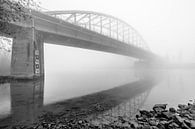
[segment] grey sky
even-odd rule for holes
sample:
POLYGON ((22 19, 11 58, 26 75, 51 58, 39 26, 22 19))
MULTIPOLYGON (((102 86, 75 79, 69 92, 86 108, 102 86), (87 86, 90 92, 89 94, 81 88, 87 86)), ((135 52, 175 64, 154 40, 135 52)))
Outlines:
POLYGON ((52 10, 88 10, 95 11, 112 15, 121 19, 125 21, 134 27, 143 37, 149 45, 152 51, 159 54, 164 56, 168 55, 173 58, 177 60, 179 54, 183 55, 183 60, 192 60, 195 56, 195 22, 195 0, 66 0, 68 1, 62 0, 40 0, 43 7, 52 10))

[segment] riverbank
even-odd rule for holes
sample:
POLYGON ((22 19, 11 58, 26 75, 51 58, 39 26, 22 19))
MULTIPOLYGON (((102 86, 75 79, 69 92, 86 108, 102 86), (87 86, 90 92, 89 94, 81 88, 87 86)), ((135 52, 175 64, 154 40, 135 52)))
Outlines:
MULTIPOLYGON (((169 108, 169 109, 166 108, 167 104, 156 104, 151 111, 141 110, 140 110, 134 118, 126 118, 122 116, 118 116, 118 120, 112 123, 106 123, 94 124, 92 120, 85 118, 80 118, 76 119, 72 118, 67 119, 65 118, 61 118, 54 121, 49 122, 48 119, 51 119, 44 116, 41 123, 28 127, 28 129, 65 129, 69 128, 74 129, 78 128, 79 129, 83 128, 88 129, 194 129, 195 127, 195 105, 194 101, 189 103, 185 105, 183 104, 179 104, 177 109, 173 108, 169 108)), ((22 128, 16 128, 19 129, 26 128, 26 127, 23 126, 22 128)))

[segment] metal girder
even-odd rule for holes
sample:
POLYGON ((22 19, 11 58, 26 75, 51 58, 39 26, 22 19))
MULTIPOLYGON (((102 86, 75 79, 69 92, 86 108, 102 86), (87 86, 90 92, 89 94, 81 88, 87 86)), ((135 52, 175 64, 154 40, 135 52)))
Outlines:
POLYGON ((64 20, 67 21, 73 17, 75 15, 71 14, 69 14, 71 15, 64 20))
POLYGON ((75 22, 79 22, 88 16, 90 14, 86 14, 82 17, 80 18, 75 22))
POLYGON ((96 16, 92 18, 91 21, 92 21, 98 18, 100 16, 98 15, 93 15, 96 16))
POLYGON ((125 22, 115 17, 108 15, 100 13, 89 11, 71 10, 69 11, 53 11, 45 12, 46 14, 51 15, 59 15, 57 16, 64 15, 71 15, 64 19, 64 20, 71 23, 73 22, 76 25, 82 26, 83 27, 89 29, 93 31, 96 31, 101 34, 105 34, 112 38, 122 41, 125 43, 131 43, 137 46, 137 47, 141 47, 144 49, 149 50, 149 48, 146 43, 143 39, 141 35, 131 26, 125 22), (94 28, 94 29, 93 30, 90 28, 94 28), (94 27, 95 27, 97 28, 95 29, 94 27))

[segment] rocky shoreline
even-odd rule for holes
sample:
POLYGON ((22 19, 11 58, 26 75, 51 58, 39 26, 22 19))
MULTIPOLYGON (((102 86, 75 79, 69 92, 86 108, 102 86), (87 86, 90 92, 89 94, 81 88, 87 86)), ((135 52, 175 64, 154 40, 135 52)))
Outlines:
POLYGON ((195 102, 190 101, 189 103, 185 105, 183 104, 179 104, 177 109, 173 108, 171 108, 167 109, 167 104, 158 104, 154 105, 152 110, 150 111, 145 110, 141 110, 136 114, 134 118, 126 118, 122 116, 118 116, 117 121, 111 123, 107 123, 95 124, 89 119, 86 117, 79 117, 75 118, 75 117, 70 118, 55 116, 51 114, 46 114, 40 117, 40 122, 32 125, 30 126, 23 126, 17 125, 19 126, 12 127, 12 129, 195 129, 195 102))

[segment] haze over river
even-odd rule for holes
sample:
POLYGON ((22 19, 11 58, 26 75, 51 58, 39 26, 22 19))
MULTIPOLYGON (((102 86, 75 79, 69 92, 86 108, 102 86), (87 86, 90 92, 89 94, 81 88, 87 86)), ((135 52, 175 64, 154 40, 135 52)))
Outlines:
MULTIPOLYGON (((38 117, 42 111, 47 111, 58 112, 55 110, 60 110, 62 106, 65 107, 86 107, 93 104, 104 103, 104 105, 111 105, 104 108, 105 110, 97 114, 103 118, 104 114, 110 113, 114 116, 122 115, 133 116, 136 112, 138 108, 142 108, 150 109, 155 103, 166 103, 170 106, 177 106, 178 103, 185 103, 195 98, 194 90, 195 92, 195 69, 189 69, 188 70, 182 69, 162 70, 152 69, 136 69, 130 66, 129 68, 98 68, 88 68, 79 69, 75 67, 71 69, 64 67, 57 67, 54 62, 52 65, 48 65, 47 61, 55 61, 54 57, 49 59, 51 51, 45 53, 45 59, 46 71, 45 80, 15 82, 0 84, 0 126, 12 124, 25 123, 32 123, 37 120, 38 117), (53 109, 53 105, 57 105, 57 109, 53 109)), ((109 67, 115 67, 113 64, 109 67)), ((89 115, 93 115, 92 111, 89 115)), ((82 65, 78 63, 77 66, 82 65)))

